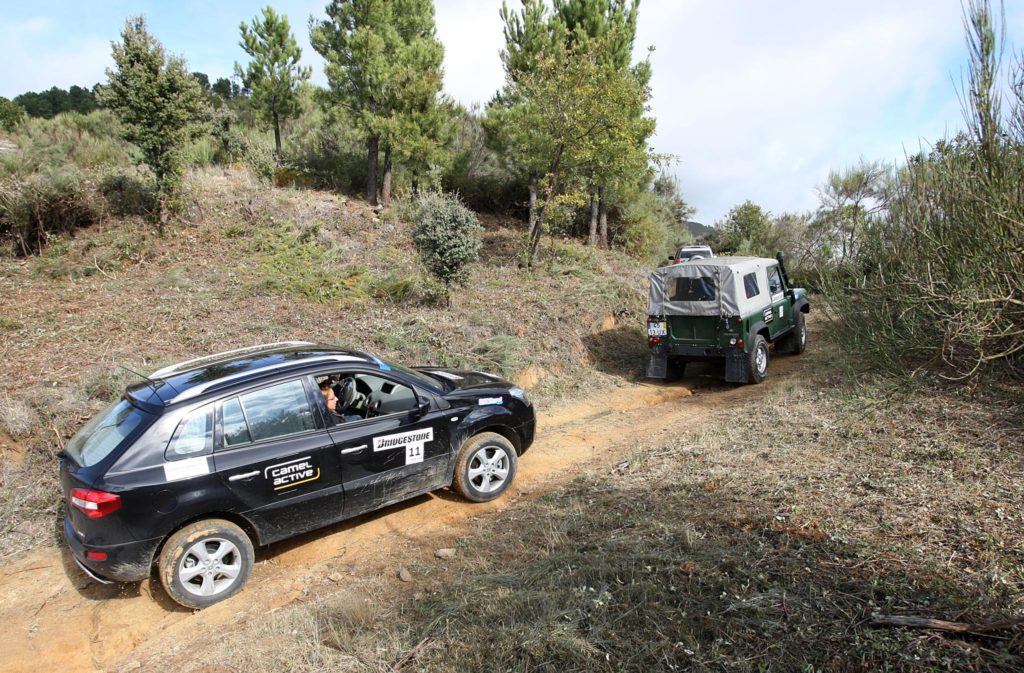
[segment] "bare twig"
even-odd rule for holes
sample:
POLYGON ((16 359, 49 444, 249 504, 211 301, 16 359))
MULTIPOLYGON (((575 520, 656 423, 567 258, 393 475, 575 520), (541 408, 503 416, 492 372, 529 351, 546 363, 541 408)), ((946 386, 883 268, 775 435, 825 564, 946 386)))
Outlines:
POLYGON ((936 619, 912 616, 880 615, 872 615, 872 624, 879 626, 899 626, 911 628, 920 628, 955 633, 963 633, 981 635, 989 634, 1010 629, 1024 624, 1024 618, 1020 618, 984 624, 945 621, 936 619))

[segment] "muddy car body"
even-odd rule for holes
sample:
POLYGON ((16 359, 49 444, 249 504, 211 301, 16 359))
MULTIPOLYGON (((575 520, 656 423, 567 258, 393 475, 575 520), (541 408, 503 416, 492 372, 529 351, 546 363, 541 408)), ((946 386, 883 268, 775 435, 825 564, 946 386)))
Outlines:
POLYGON ((696 361, 725 360, 725 381, 738 383, 761 382, 767 375, 769 354, 773 352, 802 353, 806 345, 805 315, 811 309, 804 289, 791 287, 785 271, 784 258, 780 252, 776 259, 749 257, 719 257, 691 261, 659 268, 651 276, 647 326, 650 355, 647 374, 651 378, 674 379, 682 375, 685 364, 696 361))
POLYGON ((220 354, 164 368, 126 391, 124 397, 90 422, 69 442, 60 459, 60 479, 65 498, 65 536, 77 563, 96 580, 136 581, 148 577, 155 562, 168 593, 179 603, 198 609, 224 599, 241 589, 252 566, 253 545, 264 545, 450 485, 471 501, 497 498, 513 480, 517 458, 533 443, 534 411, 522 390, 494 375, 434 368, 406 368, 357 351, 301 342, 287 342, 220 354))

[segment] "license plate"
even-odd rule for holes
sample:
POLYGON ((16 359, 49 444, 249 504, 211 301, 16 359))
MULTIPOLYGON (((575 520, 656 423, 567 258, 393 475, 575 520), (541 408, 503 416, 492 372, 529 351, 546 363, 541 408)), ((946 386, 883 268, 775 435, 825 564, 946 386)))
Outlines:
POLYGON ((650 322, 647 324, 648 336, 667 336, 667 323, 663 321, 661 322, 650 322))

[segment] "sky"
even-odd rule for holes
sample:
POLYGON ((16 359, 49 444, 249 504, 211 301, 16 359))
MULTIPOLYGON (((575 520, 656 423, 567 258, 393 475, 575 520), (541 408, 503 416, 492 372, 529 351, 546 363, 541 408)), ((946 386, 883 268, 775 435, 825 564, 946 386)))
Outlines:
MULTIPOLYGON (((693 218, 709 225, 724 218, 731 208, 749 199, 775 214, 813 209, 830 171, 852 166, 862 159, 897 162, 964 127, 959 96, 967 69, 961 0, 831 0, 729 0, 641 0, 635 58, 650 58, 653 66, 651 112, 658 122, 652 148, 674 158, 667 169, 676 174, 685 199, 698 210, 693 218)), ((26 91, 78 85, 89 87, 105 78, 104 69, 111 64, 110 41, 117 39, 126 15, 144 14, 150 30, 170 52, 185 56, 190 68, 215 78, 231 75, 234 62, 247 59, 239 44, 239 24, 256 16, 265 2, 189 0, 163 1, 0 0, 0 96, 11 98, 26 91)), ((444 91, 465 105, 484 104, 504 82, 499 55, 503 42, 499 0, 435 0, 438 37, 446 47, 444 91)), ((278 0, 272 6, 288 16, 303 52, 303 63, 314 66, 313 82, 325 86, 322 58, 308 46, 308 17, 324 17, 325 0, 278 0)), ((1024 40, 1024 0, 1006 0, 1007 62, 1024 40)))

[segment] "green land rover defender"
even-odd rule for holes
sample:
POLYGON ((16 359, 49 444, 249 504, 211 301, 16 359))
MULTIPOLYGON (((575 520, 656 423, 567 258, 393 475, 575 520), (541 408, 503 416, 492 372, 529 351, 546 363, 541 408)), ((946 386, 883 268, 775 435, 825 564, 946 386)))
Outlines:
POLYGON ((681 378, 686 362, 724 359, 726 382, 759 383, 766 378, 770 352, 802 353, 806 345, 805 315, 810 309, 805 289, 791 287, 784 267, 784 255, 780 252, 776 259, 749 257, 717 257, 684 262, 656 269, 651 276, 647 326, 650 359, 647 370, 647 377, 672 380, 681 378))

